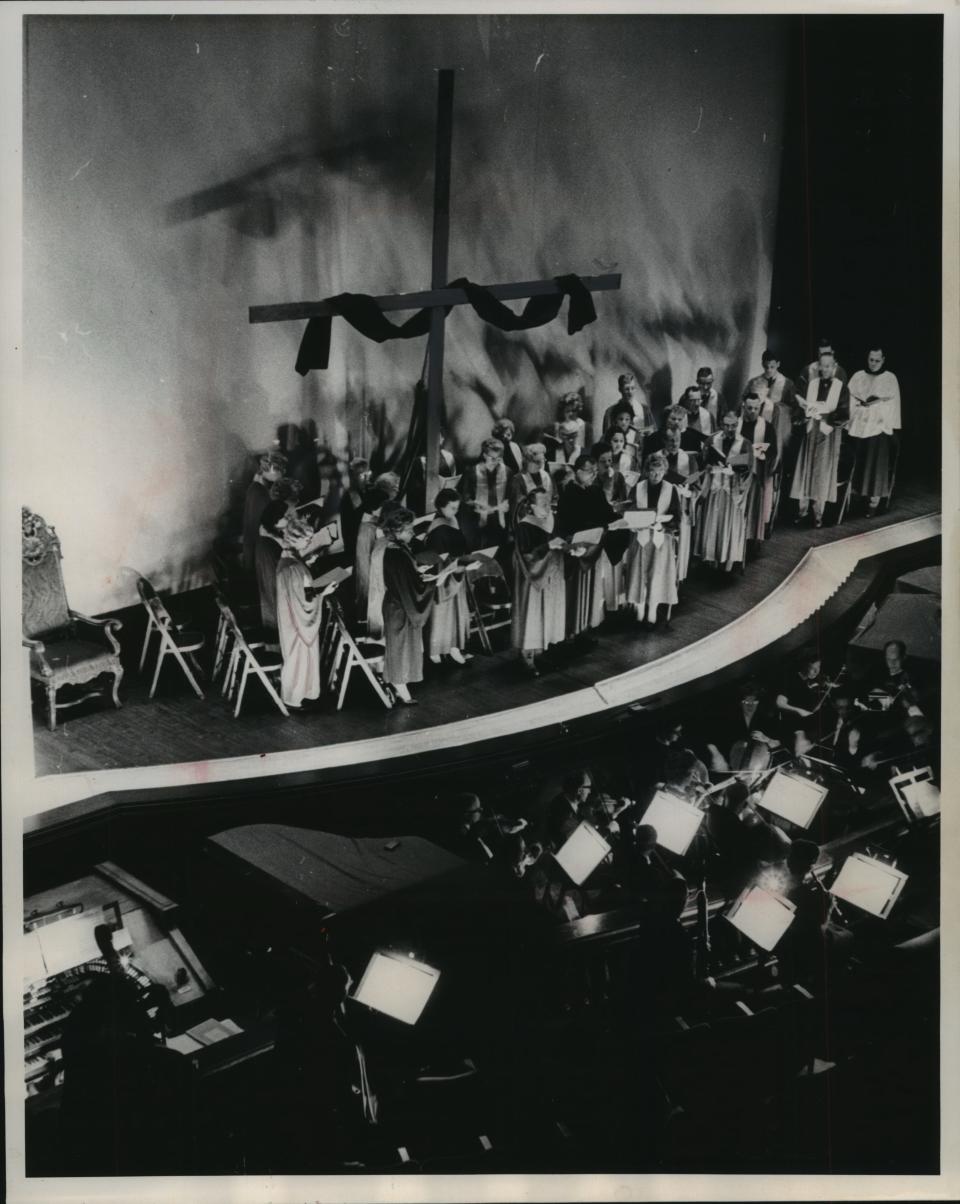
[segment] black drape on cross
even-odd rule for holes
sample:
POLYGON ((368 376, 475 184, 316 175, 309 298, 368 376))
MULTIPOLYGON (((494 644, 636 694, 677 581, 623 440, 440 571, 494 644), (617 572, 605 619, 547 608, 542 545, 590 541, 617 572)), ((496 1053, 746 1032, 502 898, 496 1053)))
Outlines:
MULTIPOLYGON (((620 288, 619 274, 591 277, 565 275, 546 280, 479 286, 463 278, 448 282, 449 208, 454 71, 439 70, 431 286, 430 291, 374 297, 364 294, 344 293, 320 302, 306 302, 250 307, 250 323, 309 319, 295 366, 301 374, 328 365, 332 317, 341 316, 362 333, 378 342, 428 335, 428 371, 425 420, 415 413, 412 427, 425 428, 426 471, 427 505, 437 492, 443 394, 444 326, 446 315, 453 306, 469 303, 483 320, 505 330, 531 329, 556 318, 564 297, 569 296, 568 331, 572 335, 597 318, 590 293, 620 288), (418 310, 399 326, 392 323, 384 314, 392 311, 418 310), (522 314, 514 314, 502 302, 527 298, 522 314)), ((420 443, 411 428, 403 459, 408 462, 420 443)))

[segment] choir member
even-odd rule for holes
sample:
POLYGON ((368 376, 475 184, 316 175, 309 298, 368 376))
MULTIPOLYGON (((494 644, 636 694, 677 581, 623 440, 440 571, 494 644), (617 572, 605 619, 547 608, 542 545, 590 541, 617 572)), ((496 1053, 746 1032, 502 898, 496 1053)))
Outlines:
POLYGON ((519 474, 523 469, 524 461, 522 448, 516 441, 514 424, 509 418, 502 418, 492 427, 491 436, 503 443, 503 461, 512 474, 519 474))
POLYGON ((509 505, 509 490, 512 474, 503 462, 503 443, 498 439, 488 438, 481 444, 481 459, 477 464, 466 467, 459 483, 459 491, 472 518, 469 541, 474 549, 505 543, 509 505))
POLYGON ((561 422, 556 429, 558 434, 551 437, 552 445, 549 458, 550 470, 559 488, 569 480, 576 461, 583 452, 580 427, 575 422, 561 422))
POLYGON ((285 500, 276 500, 269 502, 261 517, 255 559, 262 627, 272 630, 277 629, 276 598, 276 585, 277 567, 281 555, 283 523, 296 512, 292 498, 285 500))
POLYGON ((364 510, 364 500, 369 488, 372 475, 368 460, 357 457, 350 461, 348 472, 348 487, 340 500, 339 513, 341 524, 341 532, 344 544, 344 556, 348 564, 353 564, 356 558, 357 539, 364 510))
POLYGON ((388 472, 379 475, 364 496, 363 509, 357 535, 354 571, 356 614, 358 621, 364 622, 368 620, 371 566, 375 544, 380 536, 378 526, 384 504, 397 502, 401 481, 396 473, 388 472))
MULTIPOLYGON (((625 603, 625 580, 623 571, 626 553, 630 545, 629 535, 623 532, 620 538, 615 534, 609 536, 604 542, 602 573, 604 585, 605 607, 608 612, 619 610, 625 603)), ((629 492, 625 479, 614 463, 614 454, 610 443, 597 443, 591 450, 591 454, 596 458, 598 467, 598 483, 611 508, 619 512, 626 508, 629 500, 629 492)))
POLYGON ((658 607, 665 604, 669 618, 670 608, 677 603, 677 544, 680 513, 680 502, 676 487, 666 480, 667 462, 664 453, 654 453, 647 458, 644 478, 637 483, 635 497, 637 509, 653 511, 656 516, 656 525, 636 531, 627 556, 624 570, 626 578, 626 601, 634 607, 637 620, 653 624, 657 621, 658 607), (665 530, 661 524, 668 515, 672 521, 665 530))
POLYGON ((680 399, 679 404, 686 410, 687 420, 687 429, 700 433, 705 439, 709 439, 715 432, 713 420, 708 409, 701 404, 702 400, 700 389, 695 385, 687 388, 680 399))
MULTIPOLYGON (((406 494, 407 504, 417 515, 426 512, 426 456, 419 456, 415 462, 411 472, 406 494)), ((441 480, 449 480, 457 475, 457 468, 453 454, 447 448, 445 442, 445 432, 441 431, 438 466, 438 475, 441 480)))
POLYGON ((526 445, 523 449, 523 470, 511 479, 511 513, 515 522, 520 505, 534 488, 542 489, 547 493, 552 508, 555 500, 555 491, 554 482, 546 468, 546 446, 542 443, 537 442, 526 445))
POLYGON ((566 594, 564 540, 554 535, 555 522, 551 506, 551 495, 543 487, 534 487, 520 506, 514 532, 514 578, 512 620, 512 644, 519 651, 524 666, 531 675, 539 676, 535 656, 565 639, 566 594))
MULTIPOLYGON (((637 448, 635 444, 628 442, 627 434, 613 426, 608 432, 608 440, 616 470, 622 474, 638 472, 638 465, 637 448)), ((635 437, 637 432, 631 432, 635 437)))
POLYGON ((283 661, 280 680, 280 693, 284 704, 293 709, 299 709, 305 699, 313 700, 320 696, 319 642, 321 619, 321 601, 314 595, 313 580, 308 564, 318 553, 324 539, 329 543, 329 532, 323 526, 317 534, 312 522, 298 516, 288 519, 283 531, 282 551, 277 568, 276 600, 279 643, 283 661))
POLYGON ((267 505, 272 499, 271 488, 283 475, 287 459, 279 452, 267 452, 259 457, 258 469, 246 491, 243 520, 243 559, 244 569, 252 575, 256 568, 256 548, 262 516, 267 505))
POLYGON ((794 383, 780 371, 780 360, 771 350, 765 350, 761 358, 762 373, 747 382, 745 394, 756 394, 761 400, 760 416, 772 426, 776 435, 781 463, 785 469, 792 469, 792 462, 789 458, 791 441, 795 425, 802 425, 802 414, 798 408, 794 383))
POLYGON ((714 386, 714 377, 713 370, 708 367, 701 367, 696 374, 697 385, 700 395, 700 405, 708 411, 711 419, 712 428, 710 432, 703 432, 710 434, 719 429, 720 421, 720 405, 718 392, 714 386))
POLYGON ((410 550, 410 544, 414 536, 414 514, 408 509, 400 507, 389 512, 383 520, 384 547, 383 560, 384 597, 383 601, 384 679, 393 689, 399 700, 406 705, 414 703, 409 691, 409 684, 423 681, 423 629, 429 618, 434 599, 436 575, 429 566, 417 565, 410 550))
MULTIPOLYGON (((597 465, 594 457, 584 454, 574 464, 574 478, 561 490, 557 513, 557 526, 560 534, 568 540, 577 533, 616 523, 617 516, 597 483, 597 465)), ((601 541, 572 558, 567 585, 567 635, 586 642, 589 630, 600 625, 604 618, 605 602, 601 558, 603 547, 601 541)))
POLYGON ((583 451, 587 445, 588 432, 586 423, 582 415, 583 407, 583 402, 579 393, 574 391, 566 394, 562 397, 560 405, 560 417, 555 426, 555 433, 559 438, 561 427, 573 425, 577 428, 577 446, 579 451, 583 451))
POLYGON ((680 516, 677 553, 677 576, 678 586, 686 579, 689 569, 699 496, 699 460, 695 453, 684 451, 681 445, 681 432, 674 427, 668 427, 664 433, 664 451, 667 461, 666 480, 676 488, 680 505, 680 516))
POLYGON ((824 352, 820 357, 817 375, 811 378, 799 403, 805 417, 804 431, 791 487, 791 497, 798 502, 797 524, 804 521, 811 507, 815 526, 821 528, 825 503, 836 501, 839 457, 841 448, 841 425, 848 419, 849 397, 846 386, 837 374, 837 366, 833 352, 824 352))
POLYGON ((761 541, 767 538, 773 514, 774 492, 774 480, 778 462, 778 447, 774 428, 760 415, 761 401, 757 394, 748 393, 743 400, 740 418, 736 428, 737 432, 751 444, 753 452, 753 464, 746 501, 746 539, 761 541))
MULTIPOLYGON (((473 658, 465 652, 469 633, 469 609, 463 574, 457 573, 448 577, 438 586, 436 599, 427 627, 427 648, 431 663, 439 663, 444 654, 460 665, 473 658)), ((426 550, 456 559, 468 553, 467 542, 459 525, 458 514, 461 504, 460 494, 446 487, 437 494, 434 504, 435 516, 428 529, 425 542, 426 550)))
MULTIPOLYGON (((831 340, 822 336, 817 343, 817 357, 803 369, 797 383, 797 397, 802 397, 806 392, 810 381, 818 379, 820 358, 824 355, 829 355, 835 357, 835 351, 831 340)), ((848 373, 837 361, 834 375, 845 385, 848 380, 848 373)))
POLYGON ((602 434, 607 435, 617 409, 626 403, 633 414, 632 425, 639 436, 645 437, 655 432, 657 428, 655 420, 644 395, 633 373, 623 373, 618 378, 619 398, 603 413, 602 434))
POLYGON ((655 451, 664 451, 666 430, 676 429, 680 434, 680 445, 683 450, 700 456, 707 441, 706 437, 698 430, 691 428, 688 423, 688 411, 682 404, 669 407, 664 414, 664 429, 651 435, 644 444, 644 454, 651 454, 655 451))
POLYGON ((745 506, 752 468, 753 456, 751 444, 742 436, 737 434, 738 416, 731 411, 724 415, 722 429, 705 446, 708 467, 704 478, 694 542, 694 554, 702 561, 730 572, 736 564, 744 565, 746 537, 745 506))
POLYGON ((892 491, 897 454, 897 444, 901 424, 899 383, 896 376, 884 368, 885 358, 883 349, 877 348, 868 352, 866 368, 856 372, 849 382, 850 418, 846 433, 854 441, 855 457, 850 487, 856 495, 868 497, 867 517, 875 515, 881 501, 888 501, 892 491))

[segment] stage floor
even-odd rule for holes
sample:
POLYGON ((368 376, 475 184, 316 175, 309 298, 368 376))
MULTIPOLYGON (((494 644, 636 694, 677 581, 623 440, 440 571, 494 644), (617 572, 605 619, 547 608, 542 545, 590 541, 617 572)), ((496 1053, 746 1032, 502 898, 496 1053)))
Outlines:
POLYGON ((488 656, 478 655, 466 666, 425 664, 425 681, 413 689, 419 705, 386 710, 358 674, 341 713, 330 699, 288 719, 280 715, 255 685, 250 686, 242 715, 234 720, 216 689, 204 701, 196 698, 175 666, 165 667, 156 699, 147 700, 148 679, 131 669, 123 681, 123 709, 94 705, 83 714, 66 712, 56 731, 50 733, 36 714, 34 721, 35 769, 37 776, 96 773, 100 771, 188 762, 207 764, 220 758, 244 758, 396 737, 560 698, 676 652, 737 620, 780 586, 811 549, 897 523, 939 513, 940 497, 934 491, 905 488, 888 514, 873 520, 852 517, 841 526, 815 530, 782 525, 748 565, 745 574, 724 574, 699 566, 684 584, 669 630, 646 631, 620 620, 596 632, 597 646, 535 680, 524 675, 510 649, 488 656))

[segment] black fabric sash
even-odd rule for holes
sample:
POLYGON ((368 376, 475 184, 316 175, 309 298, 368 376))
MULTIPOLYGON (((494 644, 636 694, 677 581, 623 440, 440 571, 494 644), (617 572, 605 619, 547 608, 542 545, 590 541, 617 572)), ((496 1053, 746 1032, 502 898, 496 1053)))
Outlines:
MULTIPOLYGON (((557 293, 529 298, 521 314, 516 314, 501 302, 487 289, 462 278, 452 281, 447 287, 462 289, 474 310, 482 320, 505 331, 527 330, 544 325, 557 317, 565 296, 569 298, 567 333, 573 335, 595 320, 597 315, 590 291, 574 273, 553 278, 559 289, 557 293)), ((395 339, 408 339, 428 334, 433 306, 422 309, 398 326, 387 318, 371 295, 343 293, 327 300, 327 304, 363 335, 379 343, 395 339)), ((310 318, 301 341, 295 368, 301 376, 313 369, 324 369, 328 366, 333 316, 310 318)), ((445 318, 452 307, 444 307, 445 318)))

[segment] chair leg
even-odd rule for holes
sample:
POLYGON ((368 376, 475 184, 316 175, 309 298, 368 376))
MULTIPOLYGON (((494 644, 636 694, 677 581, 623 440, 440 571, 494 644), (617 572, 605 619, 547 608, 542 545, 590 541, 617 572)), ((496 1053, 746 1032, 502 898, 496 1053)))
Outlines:
POLYGON ((360 664, 368 679, 388 710, 393 708, 393 701, 385 691, 382 684, 376 673, 370 665, 365 659, 361 659, 360 664))
POLYGON ((350 649, 343 667, 340 688, 336 707, 337 711, 341 710, 344 702, 347 688, 354 662, 354 655, 352 649, 350 649))
POLYGON ((152 634, 154 623, 151 615, 148 619, 147 626, 145 632, 138 669, 139 673, 143 671, 146 660, 149 643, 152 634))
POLYGON ((170 637, 168 651, 174 656, 180 665, 193 689, 200 699, 204 698, 203 692, 193 675, 184 656, 174 642, 170 637))
POLYGON ((234 680, 236 675, 238 658, 240 654, 238 646, 235 641, 230 650, 225 668, 221 691, 222 696, 228 698, 232 692, 234 680))
POLYGON ((113 677, 112 698, 115 708, 120 709, 122 705, 119 696, 119 688, 124 672, 122 667, 118 667, 114 672, 113 677))
POLYGON ((244 656, 244 662, 237 689, 237 694, 234 712, 234 719, 239 716, 249 670, 248 657, 244 656))
POLYGON ((284 716, 289 718, 289 711, 271 682, 266 672, 257 664, 254 669, 268 693, 284 716))
POLYGON ((55 730, 56 726, 56 687, 49 685, 46 690, 48 713, 48 727, 51 732, 55 730))
POLYGON ((215 682, 223 666, 226 650, 228 635, 226 624, 222 616, 218 625, 216 638, 214 662, 212 672, 211 680, 215 682))
POLYGON ((163 635, 161 632, 161 641, 158 650, 157 660, 152 682, 148 695, 148 699, 153 699, 158 682, 162 665, 166 651, 163 639, 163 635))

